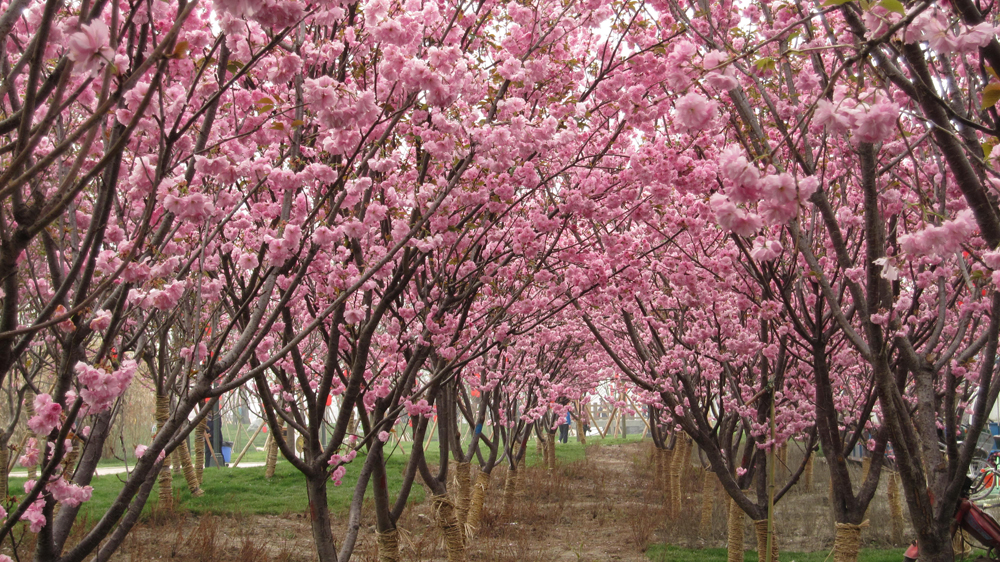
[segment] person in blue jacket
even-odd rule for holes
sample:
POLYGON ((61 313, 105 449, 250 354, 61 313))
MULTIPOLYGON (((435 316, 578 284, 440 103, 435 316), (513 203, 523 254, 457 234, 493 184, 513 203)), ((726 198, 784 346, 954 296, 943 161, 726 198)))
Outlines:
POLYGON ((571 415, 569 411, 567 411, 563 420, 563 422, 559 426, 560 436, 559 434, 559 439, 561 443, 568 443, 568 437, 571 420, 571 415))

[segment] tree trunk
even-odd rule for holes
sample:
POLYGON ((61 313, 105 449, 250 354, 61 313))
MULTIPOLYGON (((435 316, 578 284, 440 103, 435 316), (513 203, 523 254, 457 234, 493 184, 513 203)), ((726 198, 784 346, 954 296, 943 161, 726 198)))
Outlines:
MULTIPOLYGON (((34 391, 28 390, 25 394, 24 401, 25 419, 28 420, 35 416, 35 411, 33 403, 35 396, 34 391)), ((44 443, 42 443, 34 433, 29 430, 27 433, 27 439, 36 439, 37 446, 42 453, 39 458, 45 458, 44 451, 43 452, 44 443)), ((27 467, 27 476, 29 480, 37 480, 37 468, 36 464, 31 466, 27 467)))
POLYGON ((9 438, 0 440, 0 499, 5 499, 8 495, 8 478, 9 456, 10 451, 8 445, 9 438))
POLYGON ((190 453, 188 446, 187 439, 184 439, 176 450, 177 456, 180 460, 180 464, 182 468, 184 477, 188 486, 190 493, 195 497, 201 496, 204 492, 200 489, 200 485, 194 468, 192 464, 190 453))
POLYGON ((810 453, 803 472, 803 478, 802 483, 804 492, 808 493, 812 491, 813 481, 814 455, 810 453))
POLYGON ((454 507, 446 495, 436 495, 431 499, 436 523, 445 541, 448 562, 466 562, 466 557, 464 538, 464 534, 458 523, 454 507))
POLYGON ((670 502, 669 513, 672 518, 680 517, 682 505, 682 490, 681 479, 686 457, 686 439, 679 436, 675 443, 674 452, 671 457, 671 461, 669 475, 671 481, 670 486, 670 502))
POLYGON ((467 462, 458 462, 456 465, 457 493, 457 505, 456 514, 459 525, 464 530, 468 517, 470 506, 472 488, 471 481, 471 464, 467 462))
POLYGON ((194 465, 194 469, 197 482, 199 489, 203 479, 203 472, 205 464, 205 436, 207 429, 207 422, 206 418, 202 418, 197 425, 195 432, 194 445, 195 450, 194 465))
POLYGON ((901 545, 903 542, 903 512, 901 495, 897 476, 894 471, 890 471, 888 478, 887 493, 890 510, 891 531, 890 540, 894 545, 901 545))
POLYGON ((387 477, 383 452, 383 443, 376 441, 369 451, 369 457, 366 461, 366 466, 371 460, 371 472, 373 479, 372 488, 375 507, 376 531, 376 538, 380 562, 398 562, 400 558, 399 543, 399 534, 391 513, 391 506, 389 502, 387 477))
POLYGON ((758 562, 778 562, 778 554, 777 537, 776 532, 773 536, 771 542, 771 555, 769 560, 766 554, 768 535, 767 529, 768 523, 768 519, 764 519, 754 521, 757 540, 758 562))
POLYGON ((331 525, 327 494, 327 477, 324 475, 316 477, 307 475, 306 481, 311 529, 319 562, 337 562, 337 555, 331 525))
POLYGON ((556 465, 555 450, 555 446, 556 434, 553 432, 547 432, 547 454, 548 462, 547 469, 554 470, 556 465))
POLYGON ((860 547, 861 531, 869 525, 867 521, 859 525, 847 523, 835 523, 836 529, 834 548, 834 562, 857 562, 860 547))
MULTIPOLYGON (((172 483, 172 477, 169 465, 170 463, 170 454, 166 458, 162 463, 158 478, 159 490, 158 494, 159 506, 160 510, 171 510, 173 506, 172 483)), ((164 427, 169 417, 169 396, 164 394, 157 394, 156 401, 155 418, 158 432, 164 427)))
POLYGON ((518 470, 516 464, 508 469, 504 487, 502 512, 504 517, 508 518, 511 516, 515 499, 515 491, 517 483, 518 470))
POLYGON ((744 513, 735 500, 729 499, 728 529, 727 548, 727 562, 743 562, 744 558, 744 513))
POLYGON ((663 487, 664 504, 668 518, 672 519, 674 516, 671 510, 673 503, 673 481, 670 475, 672 464, 673 449, 661 449, 660 454, 662 458, 661 467, 661 475, 660 479, 662 483, 663 487))
POLYGON ((703 493, 703 500, 699 530, 699 535, 703 538, 707 538, 711 531, 711 527, 713 511, 714 499, 716 489, 717 477, 715 473, 711 471, 706 471, 704 480, 703 493))
POLYGON ((654 444, 654 447, 652 451, 653 455, 654 484, 656 488, 661 491, 665 489, 663 478, 665 470, 664 469, 664 457, 665 450, 658 447, 654 444))
POLYGON ((376 532, 376 539, 378 550, 378 558, 379 562, 400 562, 399 538, 397 529, 392 529, 387 532, 376 532))
MULTIPOLYGON (((278 453, 277 436, 273 433, 267 452, 265 468, 265 477, 269 479, 274 476, 278 453)), ((284 429, 284 425, 282 422, 275 433, 281 433, 284 429)))
POLYGON ((480 524, 485 498, 486 491, 488 488, 490 480, 490 473, 481 470, 477 475, 471 498, 467 521, 467 525, 470 530, 470 534, 474 535, 478 530, 480 524))

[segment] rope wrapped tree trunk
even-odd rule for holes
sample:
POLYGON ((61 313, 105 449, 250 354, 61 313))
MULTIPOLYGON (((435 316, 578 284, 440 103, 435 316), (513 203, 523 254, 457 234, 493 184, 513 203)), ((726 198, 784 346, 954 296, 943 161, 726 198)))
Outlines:
POLYGON ((185 438, 177 449, 177 457, 179 457, 184 477, 190 492, 194 497, 200 497, 204 492, 200 489, 200 485, 191 459, 187 441, 185 438))
POLYGON ((812 491, 813 481, 814 455, 810 454, 806 462, 803 472, 803 478, 802 483, 804 492, 808 493, 812 491))
POLYGON ((658 490, 664 490, 664 484, 663 479, 664 469, 663 464, 664 458, 663 451, 665 450, 659 448, 654 445, 652 451, 654 485, 658 490))
POLYGON ((485 498, 485 494, 490 482, 490 473, 482 471, 478 471, 473 489, 467 517, 467 527, 470 535, 474 535, 478 530, 480 524, 485 498))
POLYGON ((515 491, 517 483, 518 471, 517 466, 515 465, 510 467, 507 473, 504 487, 502 509, 503 516, 508 519, 512 514, 515 497, 515 491))
POLYGON ((5 439, 0 445, 0 500, 6 501, 8 494, 9 461, 10 451, 8 443, 5 439))
MULTIPOLYGON (((35 396, 34 391, 28 390, 25 394, 24 401, 25 419, 29 420, 35 416, 34 402, 35 396)), ((29 480, 37 480, 37 466, 34 465, 27 467, 27 476, 29 480)), ((31 439, 34 438, 39 441, 38 436, 29 430, 27 434, 27 439, 31 439)), ((40 442, 37 445, 40 451, 44 444, 40 442)), ((44 455, 40 455, 40 457, 44 457, 44 455)))
POLYGON ((555 433, 549 432, 547 435, 547 453, 548 463, 547 468, 554 470, 556 465, 555 448, 555 441, 556 437, 555 433))
POLYGON ((672 454, 669 475, 671 481, 669 501, 670 501, 669 513, 672 518, 676 518, 680 516, 682 501, 681 477, 684 466, 686 443, 684 438, 678 438, 675 445, 674 453, 672 454))
POLYGON ((71 448, 65 455, 63 463, 64 463, 64 474, 73 474, 84 443, 75 433, 70 433, 71 448))
POLYGON ((744 558, 744 521, 745 517, 743 511, 734 500, 730 499, 729 502, 728 527, 727 544, 727 562, 743 562, 744 558))
MULTIPOLYGON (((274 476, 278 453, 277 436, 273 434, 267 452, 265 470, 265 477, 269 479, 274 476)), ((280 433, 284 431, 284 424, 282 421, 279 425, 276 433, 280 433)))
POLYGON ((194 446, 195 450, 194 465, 195 475, 199 488, 202 482, 205 461, 205 436, 207 429, 207 420, 203 417, 197 425, 195 432, 194 446))
POLYGON ((769 560, 766 554, 767 548, 767 529, 768 519, 755 520, 754 523, 756 534, 758 550, 758 562, 779 562, 778 554, 777 535, 775 532, 771 541, 771 555, 769 560))
POLYGON ((464 534, 458 522, 453 505, 447 496, 435 495, 432 500, 436 523, 443 536, 445 542, 448 562, 466 562, 466 557, 464 538, 464 534))
POLYGON ((458 462, 456 466, 457 494, 457 506, 456 513, 459 525, 464 529, 467 522, 471 499, 471 464, 467 462, 458 462))
POLYGON ((903 543, 903 510, 898 478, 894 471, 890 471, 888 478, 887 493, 890 510, 890 514, 891 530, 890 539, 893 544, 898 545, 903 543))
MULTIPOLYGON (((171 455, 168 455, 162 463, 158 478, 158 497, 160 509, 171 510, 173 507, 172 484, 172 476, 170 468, 171 455)), ((169 416, 169 396, 164 394, 156 394, 156 401, 155 418, 158 432, 163 428, 166 423, 169 416)))
POLYGON ((674 482, 670 475, 672 464, 674 450, 670 449, 661 449, 662 462, 662 468, 661 479, 663 487, 663 494, 667 517, 672 519, 673 517, 671 510, 673 504, 672 500, 673 496, 673 486, 674 482))
POLYGON ((860 551, 861 531, 869 526, 868 520, 860 524, 836 523, 836 531, 834 547, 834 562, 856 562, 860 551))
POLYGON ((711 527, 713 511, 715 491, 718 479, 716 474, 710 471, 706 471, 704 479, 703 494, 703 499, 699 529, 699 535, 704 538, 708 537, 711 531, 711 527))
POLYGON ((377 532, 376 538, 378 553, 378 558, 379 562, 400 562, 399 537, 397 528, 384 532, 377 532))

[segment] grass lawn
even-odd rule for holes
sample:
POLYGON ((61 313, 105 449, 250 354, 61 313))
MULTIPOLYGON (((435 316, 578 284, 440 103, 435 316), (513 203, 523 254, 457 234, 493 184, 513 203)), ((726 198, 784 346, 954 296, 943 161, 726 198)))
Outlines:
MULTIPOLYGON (((647 557, 654 562, 727 562, 727 550, 723 548, 693 549, 683 548, 671 545, 653 544, 646 551, 647 557)), ((905 549, 862 549, 858 557, 859 562, 902 562, 905 549)), ((781 551, 780 556, 781 561, 794 562, 823 562, 834 559, 829 551, 804 552, 787 552, 781 551)), ((746 551, 744 555, 744 562, 758 562, 758 556, 756 551, 746 551)))
MULTIPOLYGON (((264 514, 277 515, 306 512, 308 506, 304 476, 289 463, 278 461, 273 479, 265 479, 265 467, 257 467, 233 469, 219 468, 204 468, 202 487, 205 493, 202 497, 191 497, 183 477, 173 477, 174 497, 179 499, 178 509, 197 514, 264 514)), ((82 505, 81 514, 93 521, 105 512, 121 489, 125 474, 94 477, 92 500, 82 505)), ((354 484, 365 459, 361 454, 349 465, 341 486, 337 487, 331 482, 328 487, 329 508, 336 514, 344 514, 349 509, 354 484)), ((397 455, 387 461, 390 495, 397 494, 401 486, 401 476, 406 460, 403 456, 397 455)), ((158 503, 157 488, 154 488, 144 510, 146 516, 158 503)), ((410 500, 414 502, 423 501, 423 488, 418 484, 412 488, 410 500)), ((10 478, 10 489, 15 492, 23 490, 24 478, 10 478)))
MULTIPOLYGON (((253 467, 232 469, 211 467, 205 468, 202 485, 205 494, 200 497, 191 497, 183 477, 175 476, 173 480, 174 496, 180 501, 177 505, 180 510, 196 514, 244 514, 277 515, 306 512, 308 506, 304 478, 289 462, 279 460, 274 477, 269 480, 264 477, 265 467, 253 467)), ((125 474, 94 477, 92 484, 94 488, 93 498, 82 507, 81 515, 93 521, 100 517, 110 505, 121 488, 125 474)), ((360 453, 348 467, 341 486, 328 485, 328 496, 333 514, 342 515, 349 509, 353 488, 364 461, 364 455, 360 453)), ((412 443, 403 442, 398 448, 387 451, 387 471, 390 496, 394 497, 402 486, 402 475, 412 443)), ((564 464, 584 460, 586 456, 586 447, 572 439, 566 444, 556 443, 557 458, 564 464)), ((626 439, 609 439, 589 438, 588 446, 612 445, 638 441, 638 435, 626 439)), ((535 443, 529 443, 526 462, 530 465, 541 464, 542 458, 536 454, 535 443)), ((418 480, 411 490, 410 501, 415 503, 424 500, 424 491, 418 480)), ((434 442, 427 448, 427 460, 435 465, 439 458, 439 450, 434 442)), ((16 493, 22 491, 25 478, 10 478, 10 490, 16 493)), ((145 516, 158 504, 157 491, 155 487, 144 510, 145 516)))

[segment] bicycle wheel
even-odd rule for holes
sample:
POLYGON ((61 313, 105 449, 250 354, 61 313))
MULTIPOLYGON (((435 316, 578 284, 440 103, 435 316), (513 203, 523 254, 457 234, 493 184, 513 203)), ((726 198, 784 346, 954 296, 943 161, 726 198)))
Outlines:
POLYGON ((970 500, 975 501, 981 500, 986 498, 992 494, 997 485, 998 477, 997 473, 994 470, 988 469, 983 473, 982 478, 977 479, 980 483, 979 489, 970 493, 970 500))

